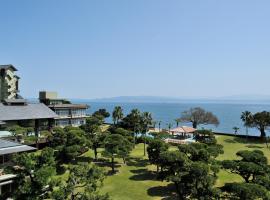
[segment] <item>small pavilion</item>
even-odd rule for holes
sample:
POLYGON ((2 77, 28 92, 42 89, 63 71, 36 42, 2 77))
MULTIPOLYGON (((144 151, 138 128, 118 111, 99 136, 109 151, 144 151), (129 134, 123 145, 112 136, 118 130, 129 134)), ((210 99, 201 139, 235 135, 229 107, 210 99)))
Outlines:
POLYGON ((177 127, 173 129, 170 130, 170 134, 172 135, 181 136, 185 138, 188 136, 193 135, 196 131, 198 129, 195 129, 191 127, 185 126, 180 126, 182 127, 177 127))

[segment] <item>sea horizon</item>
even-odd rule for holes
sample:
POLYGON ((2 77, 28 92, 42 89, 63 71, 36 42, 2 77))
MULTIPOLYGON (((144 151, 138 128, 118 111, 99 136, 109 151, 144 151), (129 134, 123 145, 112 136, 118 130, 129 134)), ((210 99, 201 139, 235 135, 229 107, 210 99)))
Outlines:
MULTIPOLYGON (((193 107, 201 107, 206 110, 211 112, 217 116, 220 122, 219 126, 205 125, 198 126, 201 128, 210 129, 216 132, 234 134, 233 127, 239 127, 238 135, 246 135, 246 129, 243 123, 240 118, 241 114, 245 111, 249 111, 253 113, 257 112, 266 111, 270 111, 270 104, 259 103, 255 104, 235 103, 222 103, 214 102, 216 103, 206 102, 183 102, 175 103, 139 102, 103 102, 81 101, 73 101, 73 103, 84 103, 90 106, 88 110, 87 109, 87 114, 91 114, 97 110, 103 108, 105 108, 108 112, 112 113, 115 106, 122 106, 125 115, 129 113, 131 110, 136 108, 143 112, 151 112, 153 116, 154 121, 161 121, 161 128, 167 128, 169 123, 173 124, 173 127, 176 127, 175 119, 180 118, 182 112, 189 109, 193 107)), ((249 136, 259 136, 260 132, 254 128, 249 128, 249 136)), ((180 123, 179 126, 191 126, 191 123, 180 123)), ((106 119, 106 123, 112 123, 112 118, 110 117, 106 119)), ((270 135, 270 131, 267 130, 267 135, 270 135)))
MULTIPOLYGON (((173 124, 173 127, 176 127, 175 119, 180 118, 182 112, 191 108, 197 107, 201 107, 206 110, 211 112, 217 116, 220 122, 219 126, 205 125, 200 125, 199 128, 210 129, 216 132, 230 134, 234 134, 233 127, 239 127, 238 135, 246 135, 246 129, 243 123, 240 118, 243 111, 249 111, 253 113, 264 111, 270 111, 270 101, 264 100, 204 100, 200 99, 184 100, 176 102, 157 102, 128 101, 129 102, 121 101, 98 101, 95 99, 80 99, 73 98, 69 99, 72 103, 82 104, 86 104, 90 106, 87 110, 87 114, 90 115, 99 109, 105 108, 111 114, 115 106, 121 106, 124 111, 125 116, 133 109, 138 109, 143 112, 151 112, 153 117, 153 121, 161 121, 161 128, 166 129, 169 123, 173 124)), ((259 136, 260 132, 255 128, 249 128, 248 134, 251 136, 259 136)), ((104 121, 107 123, 113 123, 111 116, 104 121)), ((179 126, 191 126, 191 123, 180 123, 179 126)), ((38 98, 28 98, 28 100, 34 102, 38 102, 38 98)), ((266 130, 266 134, 270 137, 270 130, 266 130)))

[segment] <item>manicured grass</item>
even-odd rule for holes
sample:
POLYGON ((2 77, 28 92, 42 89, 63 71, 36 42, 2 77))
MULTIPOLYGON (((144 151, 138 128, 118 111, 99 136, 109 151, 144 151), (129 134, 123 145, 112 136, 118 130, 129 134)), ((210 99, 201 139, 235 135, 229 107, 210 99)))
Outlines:
MULTIPOLYGON (((224 154, 221 155, 217 158, 220 160, 229 160, 238 159, 236 155, 237 152, 243 150, 247 150, 251 151, 255 150, 259 150, 263 151, 265 155, 268 159, 269 162, 270 160, 270 149, 268 148, 267 148, 266 144, 261 143, 259 140, 254 140, 250 139, 240 138, 229 136, 216 136, 219 144, 222 144, 224 148, 224 154)), ((235 174, 232 174, 226 171, 221 170, 219 174, 219 178, 217 182, 218 187, 222 186, 226 183, 235 182, 242 182, 243 180, 241 177, 235 174)))
MULTIPOLYGON (((120 171, 116 175, 110 176, 105 180, 104 185, 102 189, 102 193, 108 193, 112 199, 117 200, 140 200, 138 199, 147 200, 157 200, 161 199, 160 195, 165 196, 167 195, 165 191, 166 187, 162 187, 168 185, 168 183, 155 180, 156 178, 155 167, 148 164, 147 157, 143 157, 143 145, 141 144, 136 146, 131 155, 131 158, 128 160, 126 165, 122 165, 118 170, 120 171)), ((119 160, 117 161, 120 163, 123 161, 119 160)))
MULTIPOLYGON (((118 172, 112 176, 110 173, 110 167, 109 160, 104 160, 99 153, 99 158, 103 159, 101 162, 97 162, 96 164, 104 168, 108 175, 104 182, 104 186, 102 187, 100 192, 104 194, 108 193, 112 200, 162 200, 160 199, 172 200, 177 199, 172 196, 174 190, 173 185, 166 182, 156 181, 156 167, 148 164, 147 157, 143 157, 143 144, 138 144, 132 152, 130 157, 127 161, 127 164, 123 164, 122 159, 116 159, 118 172)), ((230 159, 237 159, 236 153, 241 150, 253 150, 257 149, 263 151, 270 161, 270 149, 267 149, 266 145, 259 142, 249 140, 247 143, 246 139, 241 139, 229 136, 217 136, 218 143, 224 145, 224 154, 218 157, 219 160, 230 159)), ((221 170, 217 183, 217 187, 223 186, 225 183, 234 182, 242 182, 243 180, 240 176, 221 170)), ((89 151, 79 158, 78 161, 91 161, 94 156, 92 151, 89 151)), ((171 150, 176 150, 176 147, 171 147, 171 150)), ((102 153, 102 148, 98 150, 102 153)), ((62 177, 66 177, 65 173, 62 177)))
POLYGON ((265 155, 268 159, 270 162, 270 149, 268 148, 267 147, 265 143, 261 143, 259 139, 257 140, 248 139, 248 140, 244 138, 238 138, 230 136, 216 136, 219 144, 222 144, 224 147, 224 154, 219 157, 220 160, 231 159, 237 159, 236 153, 241 150, 248 150, 250 151, 255 150, 259 150, 263 151, 265 155))

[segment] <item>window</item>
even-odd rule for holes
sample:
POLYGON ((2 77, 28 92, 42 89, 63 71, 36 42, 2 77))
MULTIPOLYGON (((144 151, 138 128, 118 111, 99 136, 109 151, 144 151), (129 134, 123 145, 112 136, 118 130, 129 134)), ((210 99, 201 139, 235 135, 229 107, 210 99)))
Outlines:
POLYGON ((69 110, 56 110, 55 113, 61 117, 66 117, 70 116, 70 114, 69 110))
POLYGON ((72 116, 85 116, 86 114, 85 110, 83 109, 75 109, 70 112, 72 112, 72 116))
POLYGON ((66 119, 61 120, 63 119, 59 120, 56 120, 55 124, 56 122, 56 126, 66 126, 70 125, 69 121, 70 120, 66 119))
POLYGON ((83 119, 72 119, 71 122, 73 126, 79 126, 85 124, 85 120, 83 119))

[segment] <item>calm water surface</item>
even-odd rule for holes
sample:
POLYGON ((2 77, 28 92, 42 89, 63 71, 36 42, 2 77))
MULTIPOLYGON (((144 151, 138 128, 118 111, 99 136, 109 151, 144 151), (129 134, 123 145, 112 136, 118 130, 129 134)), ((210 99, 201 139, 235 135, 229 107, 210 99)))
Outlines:
MULTIPOLYGON (((147 111, 152 113, 154 120, 158 121, 162 121, 162 127, 167 128, 169 123, 173 123, 176 127, 175 119, 180 117, 182 112, 192 107, 201 107, 208 111, 212 112, 219 118, 220 124, 218 127, 212 126, 202 126, 202 127, 211 129, 219 132, 230 133, 234 132, 232 128, 236 126, 240 128, 239 133, 245 135, 246 131, 240 118, 242 112, 247 110, 253 112, 258 112, 266 110, 266 111, 270 111, 270 104, 229 104, 207 103, 114 103, 84 102, 91 106, 90 107, 87 112, 90 114, 99 109, 104 108, 110 112, 112 112, 115 106, 121 106, 124 110, 125 114, 129 113, 132 109, 137 108, 142 111, 147 111)), ((259 135, 259 132, 255 129, 249 129, 249 135, 259 135)), ((106 122, 112 122, 112 118, 108 118, 106 122)), ((266 132, 270 135, 270 129, 266 132)), ((189 124, 180 124, 183 125, 191 125, 189 124)))

